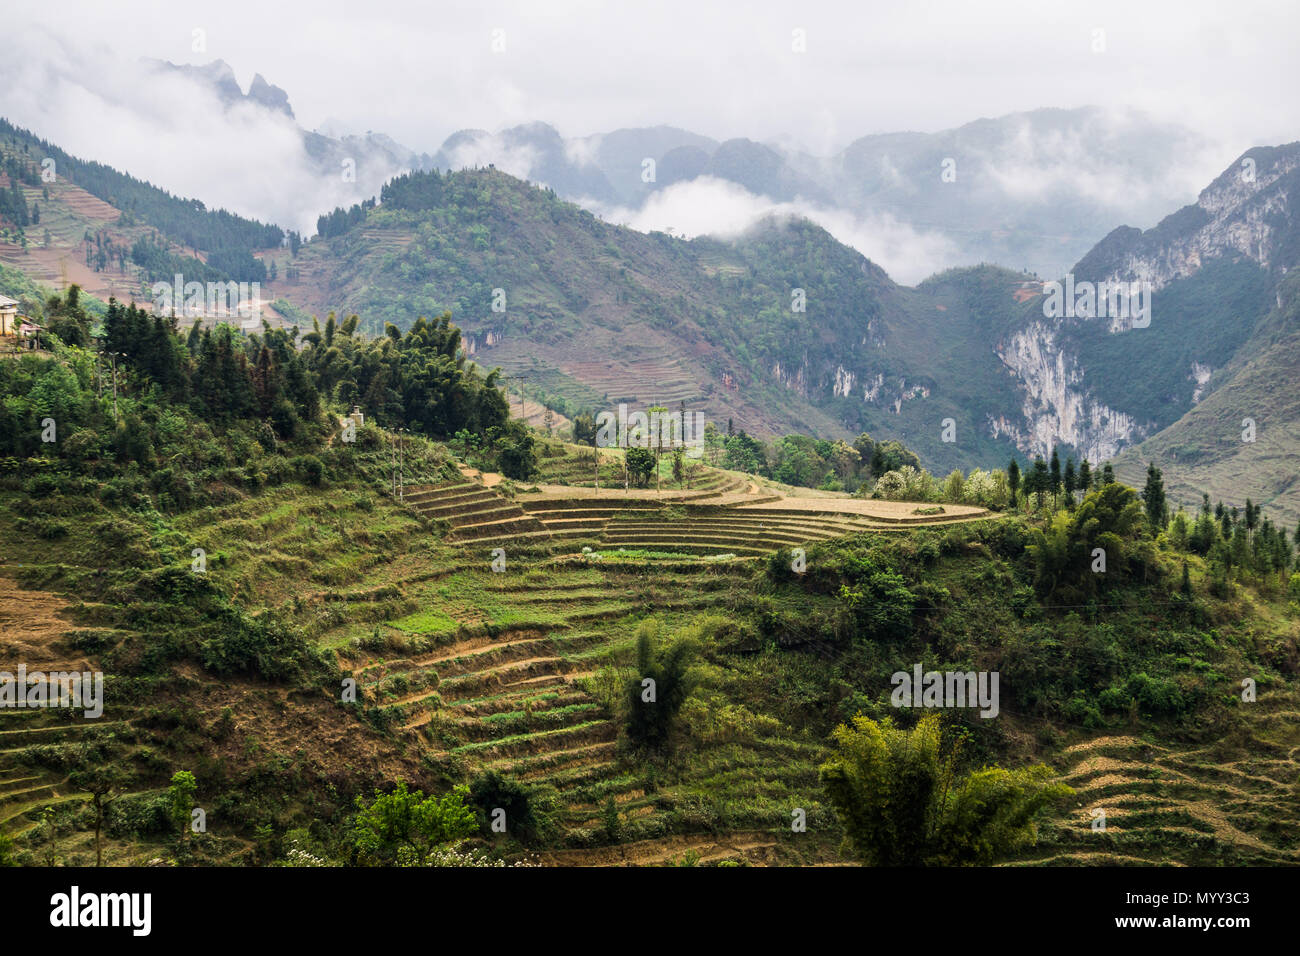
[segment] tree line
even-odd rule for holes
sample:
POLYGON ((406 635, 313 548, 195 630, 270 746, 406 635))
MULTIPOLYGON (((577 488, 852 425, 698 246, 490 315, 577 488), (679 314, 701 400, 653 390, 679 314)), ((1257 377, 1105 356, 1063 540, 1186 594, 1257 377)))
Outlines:
POLYGON ((176 320, 110 299, 102 325, 94 327, 74 285, 65 297, 51 296, 44 305, 44 345, 57 353, 55 360, 32 356, 0 366, 0 455, 24 457, 53 453, 86 461, 102 458, 153 464, 168 439, 163 423, 180 411, 217 428, 252 422, 270 429, 270 440, 320 445, 339 427, 324 414, 360 405, 369 419, 392 430, 405 429, 433 438, 446 438, 463 431, 480 436, 491 449, 514 456, 515 471, 532 471, 532 439, 522 423, 511 421, 496 369, 485 374, 463 354, 460 331, 445 313, 432 321, 421 317, 404 333, 389 324, 378 338, 358 334, 355 314, 340 323, 331 312, 323 326, 314 319, 312 330, 264 327, 248 335, 226 324, 205 328, 197 321, 185 332, 178 329, 176 320), (60 440, 42 442, 43 420, 54 419, 60 440))

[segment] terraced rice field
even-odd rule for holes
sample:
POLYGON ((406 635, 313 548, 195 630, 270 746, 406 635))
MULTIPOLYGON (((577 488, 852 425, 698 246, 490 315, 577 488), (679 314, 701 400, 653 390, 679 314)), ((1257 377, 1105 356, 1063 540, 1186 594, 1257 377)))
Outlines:
POLYGON ((694 403, 702 398, 698 376, 683 367, 678 361, 647 358, 612 362, 587 361, 566 363, 561 366, 563 373, 608 396, 611 403, 623 402, 674 406, 680 402, 694 403))
POLYGON ((745 477, 711 469, 691 489, 600 489, 546 484, 508 498, 491 475, 409 489, 404 504, 447 529, 441 548, 458 557, 451 572, 404 584, 406 614, 385 619, 368 639, 352 640, 352 666, 367 705, 386 726, 409 738, 455 776, 493 770, 538 785, 555 801, 564 835, 554 863, 622 862, 641 863, 743 859, 758 863, 788 853, 788 805, 816 805, 821 796, 815 773, 825 744, 777 732, 744 746, 729 745, 691 761, 691 772, 681 780, 659 781, 618 753, 608 691, 632 661, 638 624, 652 615, 668 629, 684 627, 704 614, 740 609, 752 591, 753 558, 783 547, 854 533, 984 517, 980 508, 918 518, 907 505, 825 498, 785 508, 782 495, 761 491, 745 477), (721 795, 750 814, 735 824, 749 836, 715 837, 707 808, 721 795), (606 562, 576 554, 584 544, 601 553, 619 549, 638 554, 660 551, 682 556, 671 562, 606 562), (506 549, 505 570, 490 570, 493 547, 506 549), (592 848, 610 842, 611 814, 620 829, 617 848, 592 848), (780 775, 764 770, 775 762, 788 769, 780 775), (697 562, 691 555, 736 558, 697 562), (787 768, 806 767, 802 779, 787 768))
POLYGON ((432 521, 446 523, 449 528, 449 540, 491 545, 526 537, 550 537, 539 521, 511 500, 477 482, 465 480, 437 485, 418 485, 407 488, 403 501, 422 516, 432 521))
POLYGON ((0 764, 0 831, 12 836, 24 834, 36 826, 45 808, 62 806, 86 800, 88 795, 75 789, 63 773, 48 769, 48 764, 57 763, 60 752, 73 750, 115 735, 130 733, 130 721, 110 719, 107 713, 100 719, 86 719, 80 716, 68 719, 45 712, 18 711, 0 719, 0 764))
MULTIPOLYGON (((547 428, 546 418, 547 407, 528 397, 506 391, 506 400, 512 416, 521 420, 531 427, 543 432, 547 428)), ((556 431, 571 424, 570 419, 556 411, 551 411, 552 418, 550 424, 550 428, 556 431)))
POLYGON ((555 806, 554 817, 563 832, 551 863, 593 863, 612 853, 611 862, 648 863, 688 858, 706 862, 722 858, 768 859, 779 837, 792 781, 806 790, 798 806, 817 800, 816 766, 824 744, 777 733, 753 746, 728 746, 700 757, 682 779, 655 780, 653 770, 619 754, 609 708, 609 681, 621 682, 632 659, 638 624, 651 615, 673 630, 708 612, 733 610, 747 598, 752 569, 744 564, 700 562, 686 570, 591 564, 552 556, 497 574, 483 566, 465 569, 420 588, 415 602, 446 616, 426 631, 413 633, 399 621, 388 622, 382 630, 414 650, 368 652, 354 663, 365 699, 397 733, 409 736, 451 772, 472 774, 491 769, 537 786, 555 806), (770 826, 776 836, 718 838, 692 815, 708 793, 721 793, 750 812, 747 827, 770 826), (608 841, 609 801, 628 847, 592 849, 608 841), (809 768, 801 781, 763 769, 776 762, 809 768))
MULTIPOLYGON (((0 708, 0 832, 16 837, 35 828, 45 808, 66 806, 87 798, 71 786, 63 772, 50 768, 60 766, 60 754, 90 745, 96 740, 131 733, 130 714, 106 705, 102 717, 86 718, 83 711, 0 708)), ((0 647, 0 671, 15 675, 20 663, 26 665, 28 674, 94 669, 93 663, 68 650, 65 639, 77 629, 66 616, 65 602, 49 592, 18 589, 11 578, 0 576, 0 631, 5 635, 0 647)))
POLYGON ((880 531, 974 520, 989 516, 983 509, 960 506, 945 506, 945 515, 913 515, 916 504, 841 498, 788 498, 761 492, 740 480, 714 478, 712 484, 688 491, 631 493, 616 489, 597 493, 592 489, 562 489, 544 486, 538 495, 520 495, 521 505, 555 537, 590 546, 751 556, 759 556, 779 549, 866 531, 880 531))
POLYGON ((1066 749, 1062 780, 1077 791, 1079 801, 1067 816, 1044 827, 1037 847, 1019 862, 1060 865, 1276 865, 1300 862, 1300 694, 1279 691, 1239 708, 1240 725, 1222 739, 1204 745, 1164 746, 1130 735, 1102 736, 1066 749), (1093 828, 1103 812, 1105 829, 1093 828))
POLYGON ((866 531, 881 531, 975 520, 989 516, 983 508, 945 504, 942 515, 917 514, 918 504, 837 497, 789 497, 763 491, 742 476, 708 468, 692 488, 650 489, 601 488, 546 484, 521 493, 513 500, 473 478, 436 485, 414 486, 406 492, 405 503, 426 518, 449 526, 448 540, 486 546, 592 547, 757 557, 779 549, 866 531))

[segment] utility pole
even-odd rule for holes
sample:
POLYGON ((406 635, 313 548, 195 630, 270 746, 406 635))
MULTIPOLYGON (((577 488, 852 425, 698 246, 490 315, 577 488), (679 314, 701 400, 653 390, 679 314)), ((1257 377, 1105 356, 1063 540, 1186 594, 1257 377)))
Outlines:
POLYGON ((399 480, 398 493, 399 501, 404 501, 404 438, 405 428, 399 430, 398 444, 399 456, 399 480))
POLYGON ((110 356, 112 367, 112 382, 114 410, 114 420, 116 425, 118 419, 117 391, 116 376, 116 359, 117 353, 111 353, 110 356))

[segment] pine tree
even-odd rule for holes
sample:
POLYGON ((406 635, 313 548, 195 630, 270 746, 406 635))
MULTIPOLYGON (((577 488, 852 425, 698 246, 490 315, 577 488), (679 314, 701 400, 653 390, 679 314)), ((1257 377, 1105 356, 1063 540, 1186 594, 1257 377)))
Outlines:
POLYGON ((1142 495, 1145 505, 1147 517, 1153 533, 1164 529, 1167 522, 1167 507, 1163 485, 1162 472, 1153 463, 1149 463, 1146 483, 1142 495))
POLYGON ((1008 484, 1010 492, 1011 504, 1013 508, 1017 506, 1018 498, 1018 492, 1021 481, 1021 473, 1016 459, 1013 457, 1010 462, 1007 469, 1007 474, 1008 484))
POLYGON ((1040 456, 1034 462, 1032 472, 1027 476, 1025 484, 1027 497, 1031 493, 1037 496, 1037 502, 1039 509, 1043 506, 1045 494, 1049 491, 1051 486, 1050 473, 1048 466, 1040 456))

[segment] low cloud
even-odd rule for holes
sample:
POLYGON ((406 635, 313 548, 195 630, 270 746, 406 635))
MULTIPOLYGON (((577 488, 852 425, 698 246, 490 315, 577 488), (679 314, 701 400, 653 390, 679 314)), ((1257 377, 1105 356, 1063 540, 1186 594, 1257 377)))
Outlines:
POLYGON ((911 285, 961 260, 960 251, 952 241, 937 233, 920 231, 888 214, 873 214, 863 217, 801 201, 780 202, 752 193, 730 181, 704 176, 688 181, 676 183, 651 194, 640 208, 612 207, 589 201, 583 204, 601 218, 645 232, 662 231, 689 238, 705 234, 725 238, 738 237, 764 218, 775 216, 802 217, 815 223, 883 268, 897 281, 911 285))
POLYGON ((33 28, 24 33, 24 57, 0 57, 0 89, 4 90, 3 115, 78 158, 96 160, 186 198, 200 197, 207 205, 312 234, 319 214, 340 205, 348 206, 376 193, 384 181, 403 170, 372 155, 313 157, 307 151, 302 134, 291 118, 253 103, 238 102, 226 107, 208 84, 144 61, 127 60, 102 47, 75 47, 49 32, 33 28), (355 181, 345 178, 342 159, 355 160, 355 181))
POLYGON ((604 137, 599 134, 586 137, 567 139, 565 143, 565 155, 567 160, 577 166, 590 166, 596 164, 597 156, 604 137))
POLYGON ((522 179, 533 179, 532 172, 540 157, 535 149, 527 145, 506 143, 501 135, 482 133, 459 141, 450 150, 445 150, 440 160, 454 170, 492 165, 512 176, 522 179))
POLYGON ((973 156, 991 183, 1013 201, 1044 202, 1065 197, 1115 209, 1139 211, 1162 216, 1189 201, 1233 160, 1237 149, 1224 143, 1215 143, 1185 128, 1158 124, 1148 115, 1130 110, 1098 110, 1081 126, 1059 129, 1035 128, 1025 117, 1010 141, 996 151, 973 156), (1144 155, 1141 148, 1146 143, 1157 153, 1144 155))

